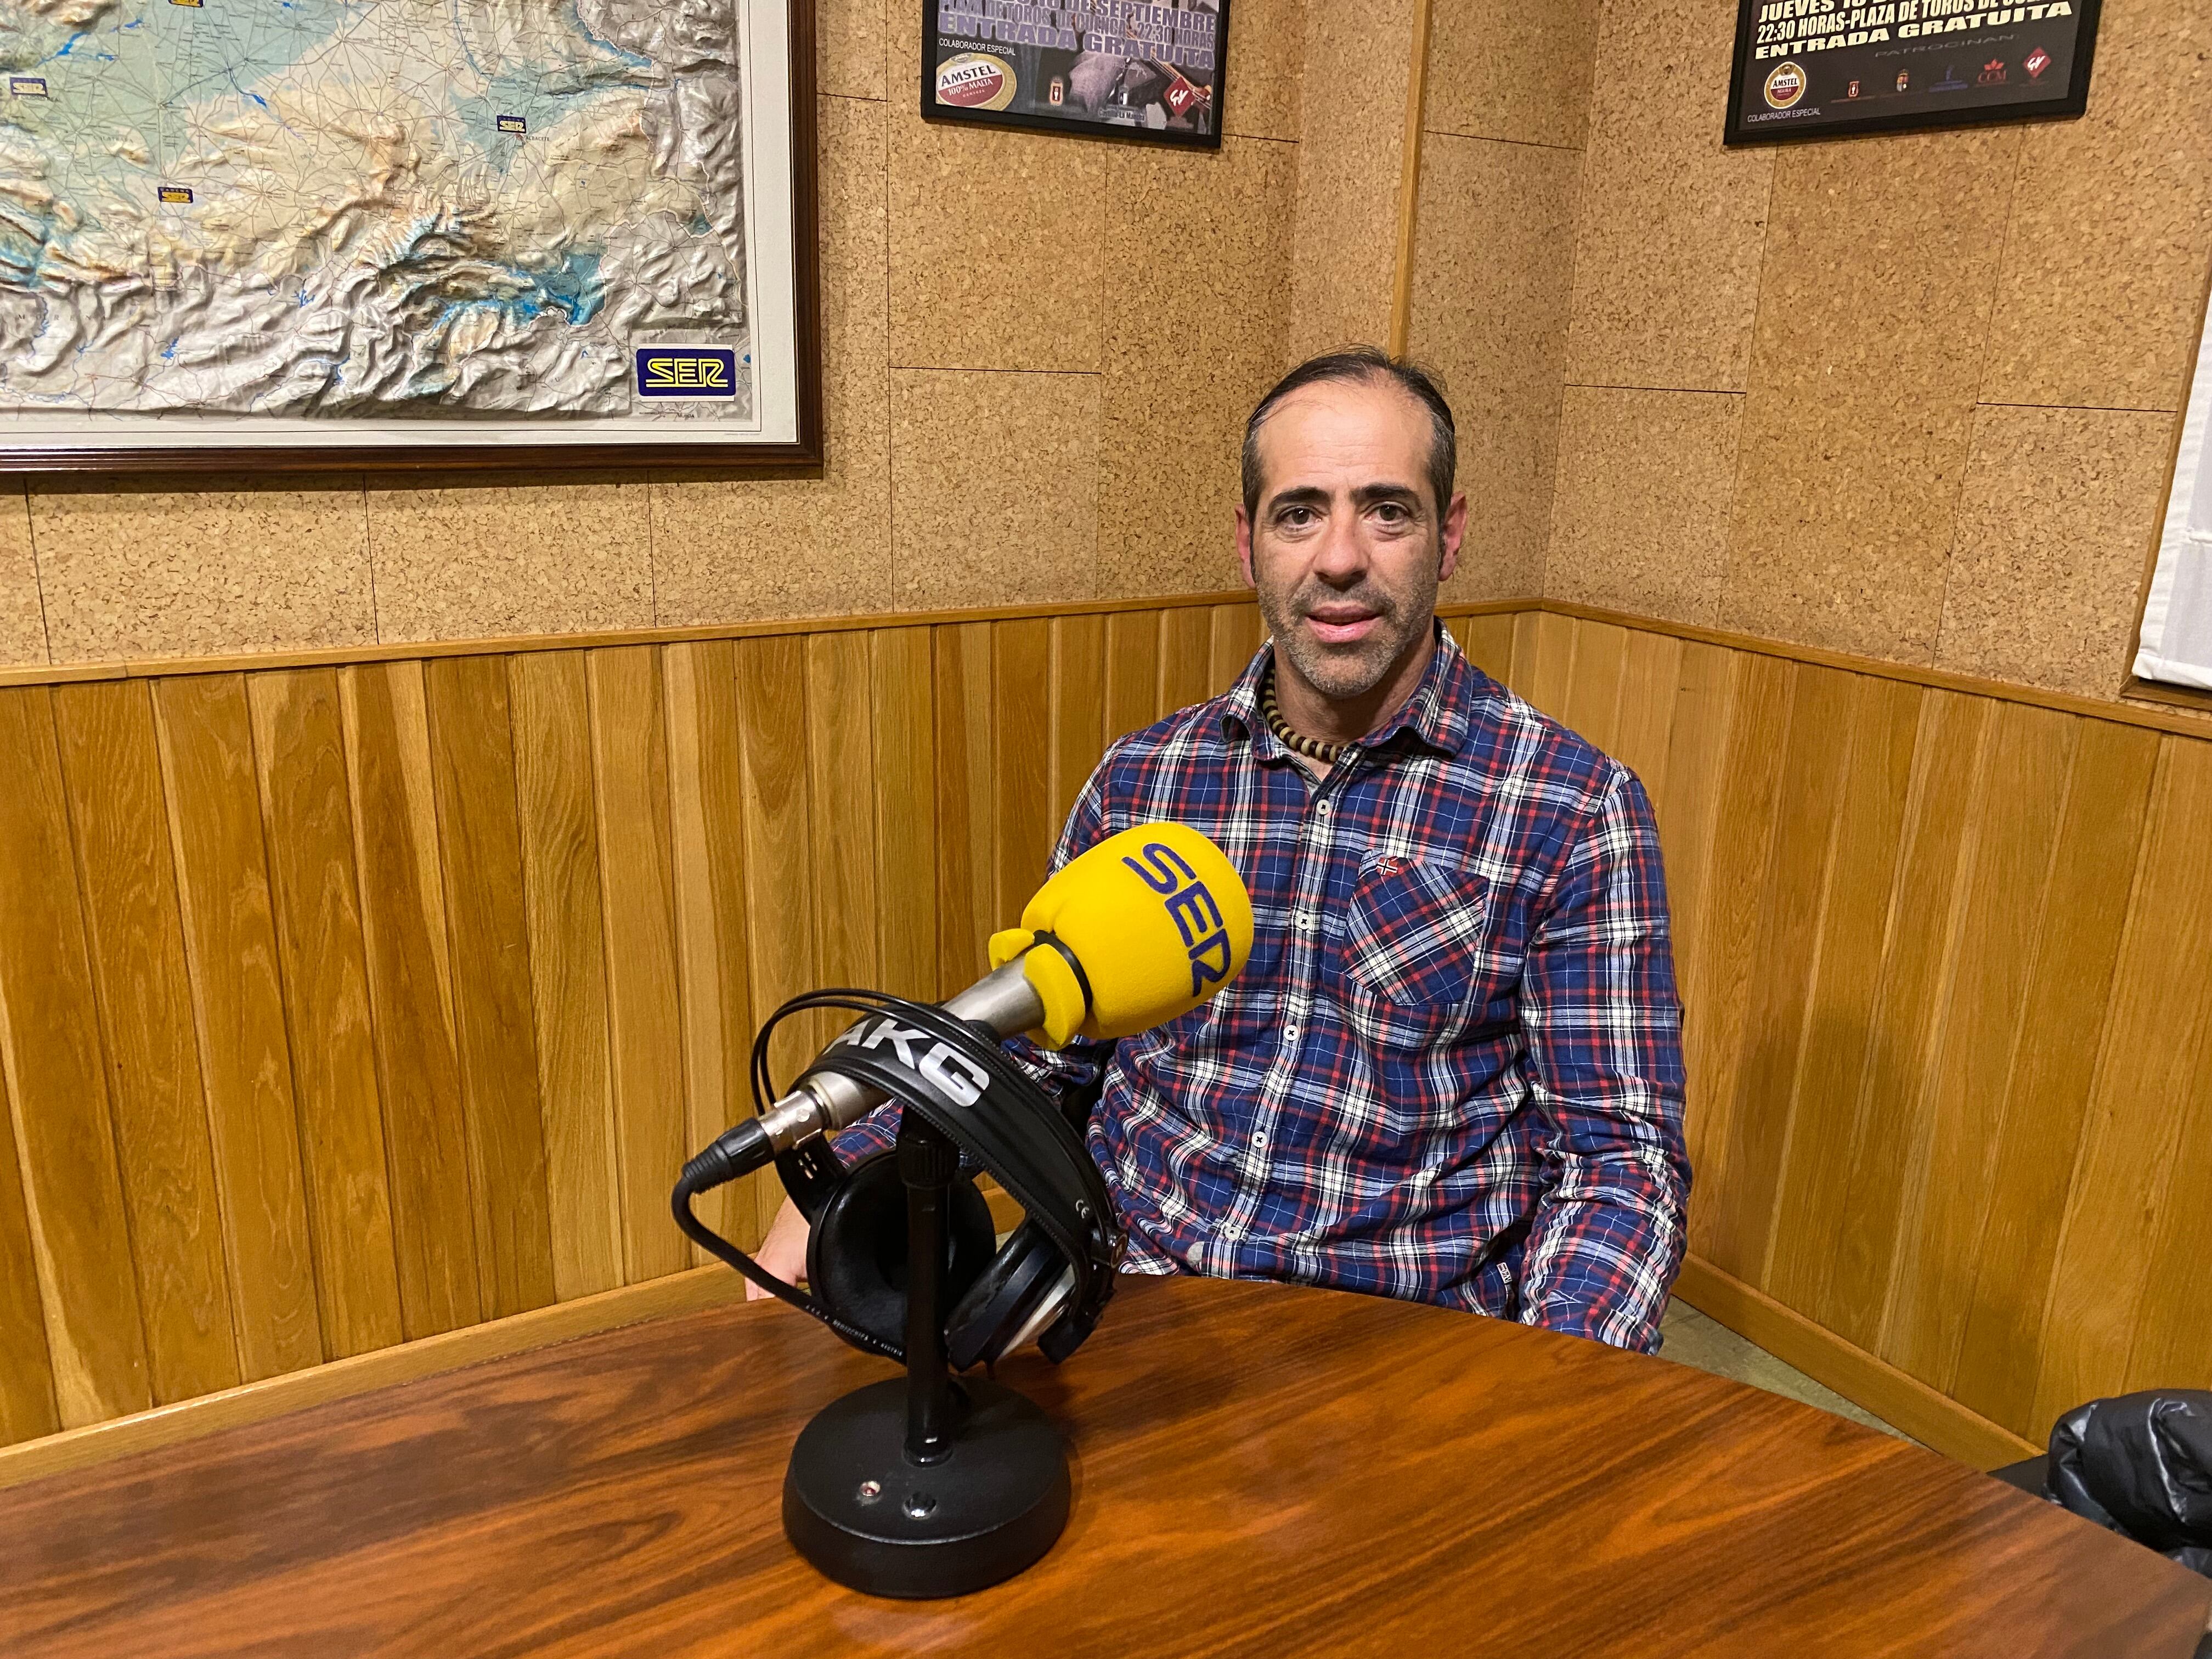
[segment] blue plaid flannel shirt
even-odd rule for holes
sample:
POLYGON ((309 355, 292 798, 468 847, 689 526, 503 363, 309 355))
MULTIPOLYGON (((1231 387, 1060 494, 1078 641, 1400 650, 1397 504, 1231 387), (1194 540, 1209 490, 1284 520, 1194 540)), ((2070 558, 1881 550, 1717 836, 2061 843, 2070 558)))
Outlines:
MULTIPOLYGON (((1229 691, 1114 742, 1073 809, 1052 867, 1129 824, 1166 818, 1192 824, 1219 844, 1249 884, 1256 925, 1243 975, 1199 1011, 1116 1045, 1078 1042, 1058 1054, 1014 1045, 1050 1086, 1080 1085, 1109 1068, 1087 1139, 1131 1233, 1127 1270, 1277 1279, 1428 1301, 1651 1352, 1684 1244, 1690 1175, 1681 1129, 1684 1073, 1661 854, 1648 799, 1634 775, 1482 674, 1441 630, 1432 666, 1401 712, 1316 786, 1267 727, 1257 706, 1266 645, 1229 691)), ((847 1155, 890 1145, 894 1125, 871 1120, 840 1139, 847 1155)))

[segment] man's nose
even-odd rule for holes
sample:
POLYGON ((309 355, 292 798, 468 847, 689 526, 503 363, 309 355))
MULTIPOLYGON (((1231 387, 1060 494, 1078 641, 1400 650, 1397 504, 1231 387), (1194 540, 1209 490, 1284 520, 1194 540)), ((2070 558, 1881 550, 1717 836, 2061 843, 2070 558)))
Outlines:
POLYGON ((1366 574, 1369 561, 1356 507, 1346 504, 1331 512, 1312 566, 1315 575, 1330 585, 1340 588, 1355 586, 1366 574))

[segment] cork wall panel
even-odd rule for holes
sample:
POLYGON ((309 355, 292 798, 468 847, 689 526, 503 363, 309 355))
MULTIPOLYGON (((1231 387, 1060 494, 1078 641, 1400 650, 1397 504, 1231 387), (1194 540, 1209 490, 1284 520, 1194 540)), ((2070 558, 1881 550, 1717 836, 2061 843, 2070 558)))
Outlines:
POLYGON ((1295 141, 1300 137, 1302 76, 1307 6, 1304 0, 1238 0, 1231 10, 1228 51, 1229 79, 1224 93, 1222 127, 1224 135, 1295 141))
POLYGON ((2102 11, 2088 111, 2083 118, 2026 129, 1990 339, 1982 397, 1992 402, 2177 410, 2185 395, 2190 342, 2203 305, 2208 263, 2212 261, 2212 172, 2203 161, 2212 150, 2212 6, 2203 0, 2108 0, 2102 11))
POLYGON ((1769 149, 1724 150, 1717 141, 1729 70, 1735 9, 1704 0, 1657 0, 1642 6, 1613 0, 1604 10, 1591 82, 1588 144, 1566 375, 1571 384, 1735 392, 1746 386, 1775 152, 1769 149))
POLYGON ((824 368, 825 459, 819 478, 733 479, 701 473, 663 472, 652 481, 653 568, 656 620, 666 627, 762 617, 854 612, 890 603, 886 128, 891 115, 884 105, 825 97, 820 106, 821 294, 824 368))
POLYGON ((1437 8, 1432 15, 1424 125, 1430 131, 1578 149, 1584 143, 1595 38, 1601 0, 1561 0, 1534 7, 1506 0, 1468 0, 1437 8))
POLYGON ((342 476, 263 487, 242 478, 187 489, 152 479, 97 484, 71 481, 37 486, 30 493, 31 525, 53 660, 58 663, 361 644, 375 639, 365 501, 358 477, 342 476))
POLYGON ((1099 376, 1085 374, 976 374, 901 369, 893 372, 894 602, 908 608, 957 607, 985 594, 1010 602, 1077 599, 1093 592, 1098 539, 1099 376))
POLYGON ((1414 0, 1379 0, 1362 6, 1312 5, 1307 9, 1296 239, 1300 255, 1293 276, 1290 344, 1296 357, 1353 342, 1384 343, 1389 334, 1407 99, 1411 63, 1414 0))
POLYGON ((899 368, 1097 372, 1102 363, 1100 285, 1109 269, 1098 231, 1098 200, 1104 187, 1109 146, 1059 135, 930 122, 890 102, 890 362, 899 368))
POLYGON ((2137 594, 2143 554, 2155 527, 2176 417, 2154 412, 1982 406, 1976 413, 1972 447, 1962 491, 1936 662, 1942 666, 2000 679, 2023 680, 2094 696, 2110 695, 2124 682, 2135 649, 2137 594))
POLYGON ((387 641, 468 638, 650 626, 653 620, 653 576, 646 483, 635 474, 574 476, 562 482, 422 485, 372 475, 368 492, 371 544, 375 562, 377 637, 387 641))
POLYGON ((1448 596, 1467 600, 1540 592, 1544 553, 1550 529, 1555 441, 1572 262, 1579 155, 1572 151, 1430 133, 1424 141, 1409 335, 1411 350, 1442 374, 1457 419, 1461 483, 1470 501, 1467 543, 1448 596))
POLYGON ((1148 250, 1146 258, 1127 269, 1105 319, 1097 592, 1124 596, 1222 590, 1237 583, 1233 531, 1243 424, 1252 406, 1287 366, 1284 346, 1290 303, 1297 149, 1285 143, 1228 138, 1218 155, 1119 146, 1111 156, 1107 245, 1148 250), (1243 210, 1224 217, 1209 210, 1216 201, 1237 201, 1243 210), (1175 341, 1203 342, 1203 349, 1184 350, 1175 341))
MULTIPOLYGON (((1251 399, 1304 348, 1386 337, 1413 0, 1374 8, 1315 8, 1300 0, 1243 0, 1233 9, 1222 152, 1184 151, 921 121, 916 106, 923 8, 896 0, 820 0, 816 21, 825 461, 817 471, 758 477, 689 468, 439 480, 340 474, 268 489, 245 479, 143 479, 39 486, 0 501, 0 668, 853 614, 916 602, 927 586, 894 574, 893 368, 999 374, 1010 369, 1092 376, 1087 393, 1064 386, 1057 405, 1088 407, 1088 426, 1056 441, 1034 520, 1050 522, 1049 544, 968 565, 948 604, 1015 604, 1046 593, 1167 593, 1226 585, 1237 435, 1251 399), (1300 195, 1309 48, 1318 50, 1334 100, 1316 118, 1334 149, 1326 179, 1300 195), (1299 281, 1324 318, 1294 345, 1291 318, 1299 281), (1322 232, 1310 249, 1299 241, 1300 211, 1322 232)), ((987 377, 970 391, 994 432, 1024 428, 1040 394, 987 377)), ((922 477, 911 449, 903 464, 924 525, 962 488, 959 478, 922 477)))
POLYGON ((1731 394, 1568 386, 1563 397, 1553 538, 1544 577, 1546 593, 1581 603, 1703 623, 1717 615, 1725 571, 1741 398, 1731 394))
POLYGON ((1994 276, 2004 234, 2004 207, 2021 137, 2016 127, 1799 146, 1779 161, 1750 394, 1742 420, 1723 626, 1909 661, 1930 660, 1941 614, 1952 518, 1966 456, 1994 276))
POLYGON ((27 492, 20 488, 0 494, 0 663, 43 663, 48 660, 43 608, 32 540, 27 492))
POLYGON ((890 81, 890 33, 885 28, 885 8, 891 0, 815 0, 817 90, 822 95, 860 100, 884 100, 890 81))

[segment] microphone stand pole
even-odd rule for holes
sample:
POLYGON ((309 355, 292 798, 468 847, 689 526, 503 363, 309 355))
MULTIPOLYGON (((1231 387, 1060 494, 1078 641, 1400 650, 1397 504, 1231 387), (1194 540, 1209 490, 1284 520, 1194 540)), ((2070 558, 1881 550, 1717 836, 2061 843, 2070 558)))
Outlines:
POLYGON ((942 1463, 951 1455, 957 1407, 947 1366, 941 1304, 946 1237, 945 1209, 958 1164, 957 1147, 916 1113, 902 1112, 896 1152, 908 1201, 907 1316, 904 1345, 907 1371, 907 1429, 904 1450, 908 1461, 922 1468, 942 1463))
POLYGON ((782 1496, 785 1530, 800 1553, 830 1578, 870 1594, 902 1599, 966 1595, 1012 1577, 1046 1554, 1064 1528, 1072 1498, 1066 1449, 1058 1428, 1033 1401, 993 1380, 956 1381, 950 1374, 944 1337, 948 1206, 958 1166, 958 1148, 916 1112, 902 1111, 896 1154, 907 1200, 905 1377, 869 1384, 832 1402, 807 1424, 793 1446, 782 1496))

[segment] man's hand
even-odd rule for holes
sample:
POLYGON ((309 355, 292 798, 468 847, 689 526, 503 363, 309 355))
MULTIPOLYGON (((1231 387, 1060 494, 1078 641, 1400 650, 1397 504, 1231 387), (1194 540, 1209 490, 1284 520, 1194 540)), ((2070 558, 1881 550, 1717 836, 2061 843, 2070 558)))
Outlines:
MULTIPOLYGON (((810 1224, 787 1196, 782 1204, 762 1246, 754 1253, 756 1261, 767 1271, 791 1284, 802 1284, 805 1278, 810 1224)), ((744 1297, 748 1302, 770 1298, 771 1293, 747 1279, 744 1297)))

